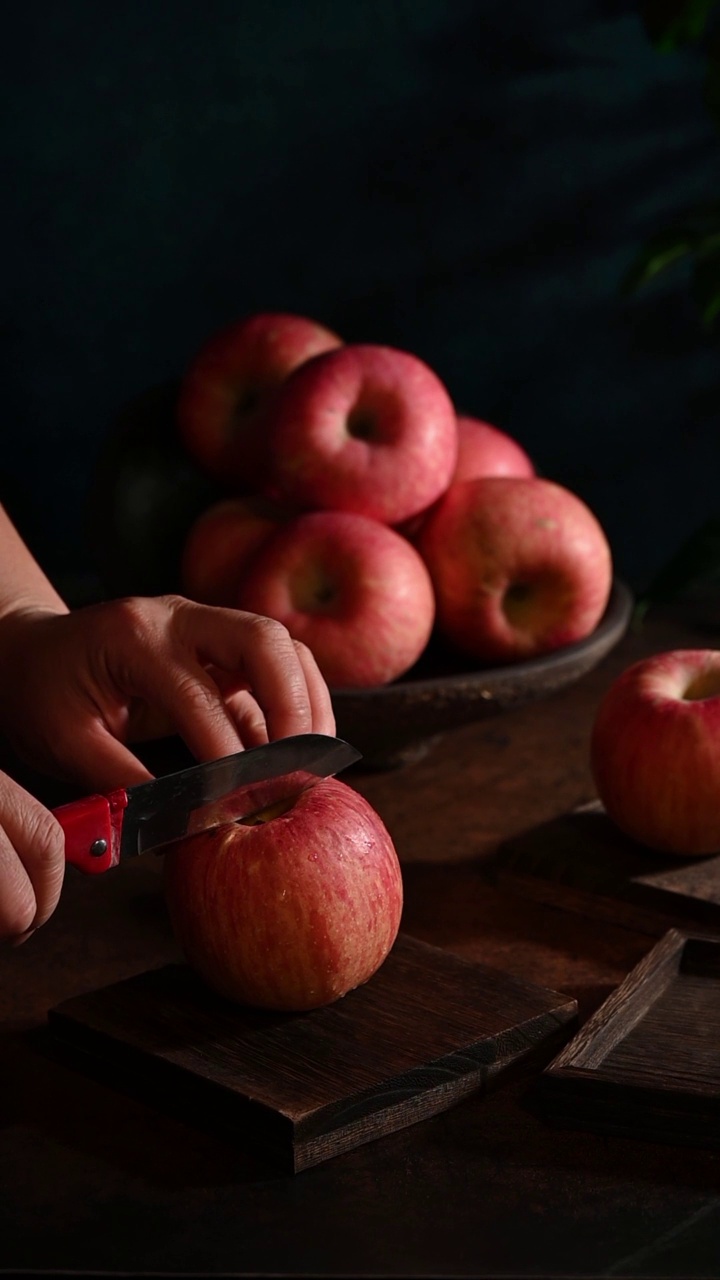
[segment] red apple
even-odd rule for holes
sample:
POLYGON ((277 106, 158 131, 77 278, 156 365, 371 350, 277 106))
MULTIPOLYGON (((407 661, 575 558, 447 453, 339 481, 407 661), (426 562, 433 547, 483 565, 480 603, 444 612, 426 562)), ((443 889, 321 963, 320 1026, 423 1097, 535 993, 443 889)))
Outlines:
POLYGON ((303 1011, 332 1003, 372 977, 391 950, 399 929, 403 899, 401 868, 394 845, 379 815, 368 802, 344 782, 333 778, 318 783, 282 812, 270 811, 254 825, 235 823, 189 838, 168 850, 164 859, 164 883, 168 908, 175 934, 189 964, 220 994, 236 1002, 267 1009, 303 1011))
POLYGON ((274 532, 257 552, 241 582, 237 602, 240 608, 280 620, 295 638, 309 645, 328 683, 334 686, 368 686, 390 682, 411 667, 425 648, 434 622, 434 596, 429 574, 417 551, 398 533, 378 521, 354 513, 327 511, 302 514, 274 532))
POLYGON ((522 476, 534 476, 535 468, 529 456, 522 447, 513 437, 487 422, 467 415, 459 415, 457 419, 458 439, 458 458, 453 478, 454 482, 495 475, 522 476))
POLYGON ((680 855, 703 855, 720 853, 720 650, 675 650, 644 658, 626 669, 611 685, 596 712, 591 741, 591 763, 598 794, 610 818, 628 835, 652 849, 680 855))
POLYGON ((416 356, 385 346, 355 343, 317 357, 294 372, 283 386, 273 405, 271 493, 296 505, 313 509, 338 509, 359 513, 390 524, 398 524, 426 508, 446 489, 457 460, 457 430, 454 411, 448 392, 433 371, 416 356))
POLYGON ((178 428, 187 451, 207 473, 230 489, 242 492, 256 491, 267 468, 268 439, 265 413, 276 391, 292 371, 312 357, 341 345, 341 338, 310 318, 282 313, 257 313, 236 323, 211 336, 190 364, 181 385, 177 409, 178 428))
MULTIPOLYGON (((458 445, 458 455, 452 483, 494 475, 532 476, 536 474, 534 466, 529 456, 514 438, 492 425, 474 417, 459 415, 457 419, 458 445)), ((433 506, 397 526, 399 532, 416 544, 422 526, 432 510, 433 506)))
POLYGON ((238 586, 243 573, 253 555, 266 539, 290 514, 266 498, 250 497, 221 500, 202 512, 189 529, 182 552, 180 568, 181 589, 190 599, 217 606, 233 607, 236 602, 238 586))
POLYGON ((417 545, 430 570, 436 593, 438 630, 458 648, 476 658, 490 662, 522 660, 584 639, 596 626, 605 610, 612 583, 611 553, 604 531, 586 504, 570 490, 540 477, 490 477, 454 483, 429 515, 420 532, 417 545))

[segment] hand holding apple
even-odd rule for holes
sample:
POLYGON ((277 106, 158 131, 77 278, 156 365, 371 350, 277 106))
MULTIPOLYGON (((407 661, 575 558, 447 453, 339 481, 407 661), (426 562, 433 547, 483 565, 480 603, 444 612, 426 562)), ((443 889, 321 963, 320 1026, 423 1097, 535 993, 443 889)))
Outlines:
POLYGON ((614 681, 598 707, 591 738, 591 766, 598 794, 610 818, 628 835, 651 849, 681 855, 705 855, 720 852, 720 650, 675 650, 646 657, 630 666, 614 681))
POLYGON ((429 514, 418 535, 417 546, 430 571, 436 595, 438 629, 461 650, 481 660, 510 662, 546 653, 585 638, 598 623, 606 607, 612 584, 611 550, 601 526, 586 504, 568 489, 539 477, 495 477, 453 483, 429 514))
POLYGON ((164 881, 167 905, 175 934, 189 964, 220 994, 234 1001, 266 1009, 303 1011, 332 1003, 371 978, 390 952, 399 928, 403 899, 402 877, 397 853, 382 820, 368 802, 345 783, 335 778, 324 780, 301 794, 284 812, 268 814, 254 825, 235 823, 190 838, 168 850, 164 858, 164 881))

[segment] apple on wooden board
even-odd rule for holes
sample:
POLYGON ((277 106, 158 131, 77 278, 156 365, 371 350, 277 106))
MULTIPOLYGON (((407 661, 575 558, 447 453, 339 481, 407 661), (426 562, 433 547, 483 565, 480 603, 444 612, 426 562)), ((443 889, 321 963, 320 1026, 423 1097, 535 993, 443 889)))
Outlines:
POLYGON ((341 511, 320 511, 301 514, 275 531, 255 554, 239 585, 237 607, 282 621, 292 636, 309 646, 327 682, 334 687, 369 686, 390 682, 409 669, 424 651, 432 631, 436 607, 429 572, 415 548, 395 530, 367 516, 341 511))
POLYGON ((535 476, 535 467, 528 454, 512 436, 489 423, 469 415, 457 415, 458 443, 458 458, 452 482, 494 475, 535 476))
POLYGON ((398 524, 428 507, 448 486, 457 461, 457 430, 454 407, 440 378, 421 360, 412 354, 385 346, 366 344, 349 344, 308 361, 287 379, 274 401, 272 412, 272 461, 269 492, 280 499, 308 509, 339 509, 366 515, 389 524, 398 524))
POLYGON ((180 568, 181 589, 188 598, 206 604, 228 607, 235 607, 240 579, 249 561, 266 539, 292 513, 260 495, 219 500, 199 515, 188 530, 182 550, 180 568))
POLYGON ((286 1011, 304 1011, 332 1003, 371 978, 389 954, 399 930, 403 901, 402 874, 395 847, 379 815, 364 798, 339 779, 329 778, 300 794, 287 808, 270 810, 250 824, 234 823, 188 838, 169 849, 164 858, 164 889, 173 930, 187 961, 216 992, 234 1001, 261 1008, 286 1011))
POLYGON ((597 709, 591 737, 591 766, 598 794, 609 816, 623 832, 651 849, 681 855, 706 855, 720 852, 720 650, 674 650, 649 656, 631 665, 612 683, 597 709))
POLYGON ((181 383, 177 408, 178 431, 189 455, 212 477, 229 489, 243 492, 256 491, 268 465, 267 408, 278 388, 295 369, 310 358, 341 345, 341 337, 310 318, 285 313, 266 312, 254 314, 212 335, 193 359, 181 383))
POLYGON ((418 535, 417 546, 429 569, 435 587, 438 630, 457 648, 478 659, 490 662, 512 662, 546 653, 583 639, 595 628, 605 610, 612 585, 612 561, 608 541, 597 518, 577 495, 556 483, 537 477, 497 477, 455 482, 429 514, 418 535))

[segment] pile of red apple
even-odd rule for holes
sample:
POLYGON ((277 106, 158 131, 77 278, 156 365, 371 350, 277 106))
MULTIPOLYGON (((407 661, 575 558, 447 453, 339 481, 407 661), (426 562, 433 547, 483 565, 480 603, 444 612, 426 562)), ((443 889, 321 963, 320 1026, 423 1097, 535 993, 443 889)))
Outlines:
POLYGON ((188 532, 181 565, 181 588, 190 598, 274 617, 311 648, 329 684, 337 688, 389 683, 412 668, 434 635, 481 664, 509 663, 546 653, 585 638, 596 627, 607 605, 612 579, 611 553, 604 531, 586 504, 569 489, 540 476, 520 443, 492 424, 458 413, 442 380, 416 355, 382 345, 348 343, 311 319, 261 312, 210 338, 183 378, 178 405, 178 426, 186 451, 228 494, 202 513, 188 532))

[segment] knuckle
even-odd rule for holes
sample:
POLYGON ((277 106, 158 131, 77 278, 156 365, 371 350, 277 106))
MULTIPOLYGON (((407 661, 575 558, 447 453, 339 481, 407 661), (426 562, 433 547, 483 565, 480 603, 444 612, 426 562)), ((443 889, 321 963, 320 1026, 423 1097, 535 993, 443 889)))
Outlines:
POLYGON ((151 621, 149 615, 148 602, 140 597, 124 597, 113 601, 114 624, 123 632, 133 637, 142 637, 151 621))
POLYGON ((28 826, 28 837, 33 849, 34 859, 41 869, 54 868, 64 864, 64 855, 65 839, 61 826, 49 810, 39 807, 32 812, 28 826))
POLYGON ((156 598, 156 603, 163 607, 171 613, 192 609, 193 603, 186 598, 176 593, 164 593, 163 595, 156 598))
POLYGON ((205 718, 209 715, 219 715, 221 711, 221 697, 219 691, 212 681, 201 679, 198 674, 185 670, 179 670, 176 675, 175 692, 177 701, 194 710, 205 718))
POLYGON ((303 641, 297 639, 293 639, 293 643, 297 654, 301 661, 304 659, 313 662, 315 661, 313 653, 310 647, 303 641))
POLYGON ((263 615, 251 615, 248 620, 248 625, 257 642, 273 648, 288 648, 292 642, 289 630, 285 625, 277 620, 263 615))

